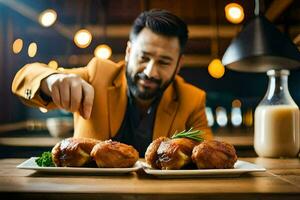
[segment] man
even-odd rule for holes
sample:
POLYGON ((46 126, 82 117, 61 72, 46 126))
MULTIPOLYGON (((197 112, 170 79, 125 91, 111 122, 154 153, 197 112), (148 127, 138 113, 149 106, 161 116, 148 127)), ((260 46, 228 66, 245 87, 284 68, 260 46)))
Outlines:
POLYGON ((132 145, 143 155, 150 142, 160 136, 170 136, 179 131, 192 127, 204 131, 203 138, 212 139, 212 133, 208 127, 205 112, 205 92, 191 85, 184 82, 182 78, 177 75, 183 59, 183 51, 188 38, 187 25, 179 18, 166 10, 153 10, 140 14, 133 24, 126 50, 125 62, 115 63, 110 61, 93 58, 86 67, 81 68, 53 70, 41 63, 26 64, 16 75, 11 90, 27 104, 48 109, 59 108, 74 112, 74 137, 89 137, 103 140, 112 139, 132 145))

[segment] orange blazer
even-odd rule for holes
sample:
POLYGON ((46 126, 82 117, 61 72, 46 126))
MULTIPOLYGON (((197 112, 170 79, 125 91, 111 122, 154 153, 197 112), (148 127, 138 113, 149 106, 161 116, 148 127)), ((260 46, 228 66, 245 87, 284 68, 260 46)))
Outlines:
MULTIPOLYGON (((56 107, 54 103, 45 102, 39 95, 39 89, 41 81, 48 76, 55 73, 73 73, 78 75, 93 86, 95 91, 94 102, 90 119, 86 120, 80 116, 78 112, 73 113, 74 117, 74 137, 86 137, 104 140, 114 137, 117 133, 123 121, 125 115, 127 104, 127 85, 124 62, 115 63, 111 61, 93 58, 86 67, 67 69, 60 68, 56 70, 49 68, 46 64, 38 63, 27 64, 17 72, 12 84, 12 92, 21 98, 24 103, 31 106, 42 107, 48 109, 55 109, 56 107)), ((177 131, 181 131, 193 127, 196 129, 203 130, 205 139, 212 139, 212 134, 207 122, 205 111, 205 104, 206 96, 204 91, 184 82, 182 78, 177 75, 173 83, 167 88, 162 97, 157 109, 153 133, 153 140, 160 136, 171 136, 177 131)))

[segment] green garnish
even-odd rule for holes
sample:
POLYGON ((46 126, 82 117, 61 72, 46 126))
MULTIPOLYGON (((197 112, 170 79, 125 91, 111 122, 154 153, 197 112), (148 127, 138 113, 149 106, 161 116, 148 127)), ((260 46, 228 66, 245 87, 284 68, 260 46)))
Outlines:
POLYGON ((55 166, 52 160, 52 156, 51 152, 43 152, 41 156, 34 161, 36 162, 38 166, 43 167, 53 167, 55 166))
POLYGON ((201 135, 203 134, 203 131, 197 130, 193 130, 193 127, 191 127, 188 131, 184 130, 182 132, 176 133, 171 137, 172 139, 179 138, 188 138, 199 142, 203 141, 203 139, 201 135))

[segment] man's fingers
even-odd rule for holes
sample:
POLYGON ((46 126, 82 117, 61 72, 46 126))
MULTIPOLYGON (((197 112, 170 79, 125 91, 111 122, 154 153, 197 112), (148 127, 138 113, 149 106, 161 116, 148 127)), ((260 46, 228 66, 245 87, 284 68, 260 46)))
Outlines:
POLYGON ((52 99, 55 104, 59 107, 72 112, 79 111, 82 116, 86 119, 90 118, 91 113, 93 104, 94 96, 94 88, 89 84, 78 76, 73 74, 53 74, 45 80, 51 94, 52 99))
POLYGON ((51 97, 54 103, 59 107, 61 107, 60 100, 60 94, 58 86, 53 86, 51 89, 51 97))
POLYGON ((60 98, 61 104, 63 109, 68 110, 69 110, 70 106, 70 83, 66 79, 62 81, 60 85, 59 83, 60 98))
POLYGON ((90 85, 84 81, 83 82, 82 87, 83 95, 82 106, 83 116, 85 119, 89 119, 91 114, 93 105, 94 97, 94 88, 90 85))
POLYGON ((76 83, 72 83, 71 86, 70 98, 71 96, 70 111, 73 112, 78 111, 80 108, 80 106, 82 98, 82 87, 80 83, 79 85, 76 81, 76 83))

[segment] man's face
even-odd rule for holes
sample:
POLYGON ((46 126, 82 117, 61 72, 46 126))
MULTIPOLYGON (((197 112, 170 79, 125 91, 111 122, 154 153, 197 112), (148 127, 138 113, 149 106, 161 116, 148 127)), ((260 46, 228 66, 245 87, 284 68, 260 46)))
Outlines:
POLYGON ((165 90, 172 80, 175 74, 178 73, 179 69, 180 61, 180 50, 179 41, 177 37, 169 37, 157 34, 153 32, 148 28, 144 28, 139 34, 135 40, 131 42, 128 42, 125 59, 127 63, 126 74, 129 88, 132 94, 136 97, 145 100, 151 99, 155 97, 165 90))

